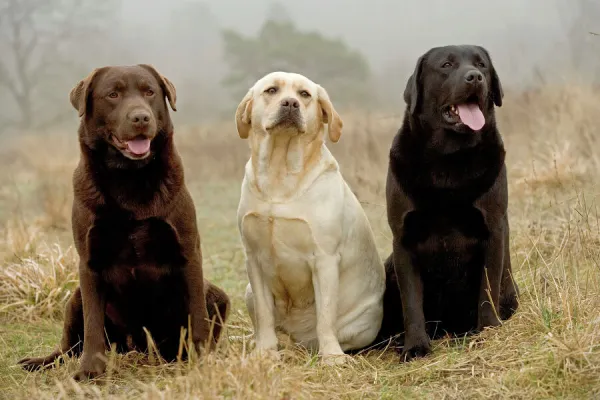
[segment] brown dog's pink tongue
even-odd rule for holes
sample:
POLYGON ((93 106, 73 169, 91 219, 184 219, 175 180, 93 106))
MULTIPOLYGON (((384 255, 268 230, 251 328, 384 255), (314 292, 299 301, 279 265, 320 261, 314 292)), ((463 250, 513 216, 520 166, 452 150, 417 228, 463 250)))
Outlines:
POLYGON ((459 112, 459 116, 462 122, 474 131, 479 131, 485 124, 485 118, 483 114, 478 105, 474 104, 458 104, 457 107, 459 112))
POLYGON ((128 150, 132 153, 137 155, 141 155, 145 154, 149 151, 150 147, 150 140, 148 139, 137 139, 126 142, 128 150))

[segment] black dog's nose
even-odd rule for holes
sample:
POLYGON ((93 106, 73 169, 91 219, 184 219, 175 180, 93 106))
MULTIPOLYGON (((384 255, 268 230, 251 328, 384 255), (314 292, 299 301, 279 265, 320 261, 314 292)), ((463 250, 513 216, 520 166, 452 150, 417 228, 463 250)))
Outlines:
POLYGON ((137 110, 131 113, 127 116, 132 124, 140 126, 145 126, 149 124, 150 120, 150 114, 146 111, 141 110, 137 110))
POLYGON ((483 79, 483 75, 480 71, 476 70, 471 70, 465 74, 465 79, 467 83, 481 82, 483 79))
POLYGON ((296 99, 289 97, 288 98, 284 98, 281 102, 281 107, 284 107, 292 109, 293 108, 299 108, 299 101, 296 99))

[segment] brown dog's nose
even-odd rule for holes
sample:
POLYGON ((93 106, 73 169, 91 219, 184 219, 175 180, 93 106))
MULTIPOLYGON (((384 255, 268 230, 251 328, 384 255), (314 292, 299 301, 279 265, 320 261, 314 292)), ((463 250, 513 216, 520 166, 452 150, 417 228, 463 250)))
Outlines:
POLYGON ((296 99, 289 97, 288 98, 284 98, 281 102, 281 107, 290 108, 290 109, 297 108, 295 109, 299 108, 299 101, 296 99))
POLYGON ((481 82, 483 79, 483 75, 480 71, 476 70, 471 70, 465 74, 465 79, 467 83, 472 83, 481 82))
POLYGON ((145 127, 149 125, 150 120, 150 116, 149 112, 142 110, 137 110, 130 113, 129 112, 128 118, 130 122, 134 125, 138 127, 145 127))

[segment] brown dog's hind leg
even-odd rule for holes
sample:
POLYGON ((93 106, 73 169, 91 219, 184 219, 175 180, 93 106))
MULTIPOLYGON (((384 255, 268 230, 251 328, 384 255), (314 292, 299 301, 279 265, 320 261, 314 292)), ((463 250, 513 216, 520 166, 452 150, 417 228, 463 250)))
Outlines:
POLYGON ((228 296, 223 290, 206 280, 205 279, 204 284, 207 307, 210 324, 214 324, 212 337, 215 343, 219 340, 223 326, 228 316, 230 308, 230 301, 228 296))
POLYGON ((83 318, 81 293, 78 287, 68 300, 65 309, 63 332, 61 342, 59 347, 49 355, 45 357, 33 358, 25 358, 17 362, 26 370, 31 371, 38 370, 45 367, 53 365, 55 360, 60 359, 62 355, 79 356, 82 351, 83 329, 83 318))

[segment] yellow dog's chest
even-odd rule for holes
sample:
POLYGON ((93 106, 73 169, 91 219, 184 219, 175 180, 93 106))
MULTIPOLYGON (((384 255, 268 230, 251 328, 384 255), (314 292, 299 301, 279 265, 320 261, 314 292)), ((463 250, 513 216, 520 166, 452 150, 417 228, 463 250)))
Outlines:
POLYGON ((314 239, 312 230, 308 222, 304 218, 276 216, 270 213, 249 212, 244 215, 241 226, 242 232, 247 248, 257 260, 264 277, 271 282, 272 289, 284 296, 287 291, 289 295, 298 290, 302 290, 308 286, 312 287, 312 277, 311 266, 314 266, 315 257, 319 249, 314 239))
POLYGON ((316 245, 310 225, 304 218, 294 217, 275 216, 269 213, 249 212, 244 215, 242 222, 242 233, 248 245, 255 251, 270 253, 268 257, 282 260, 293 261, 298 258, 306 259, 311 258, 315 251, 316 245))

